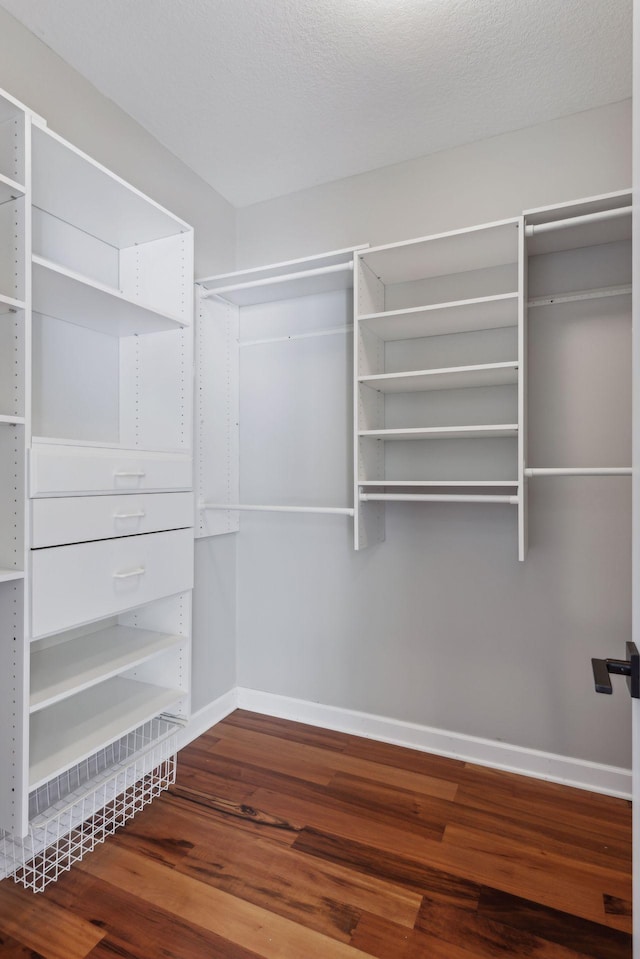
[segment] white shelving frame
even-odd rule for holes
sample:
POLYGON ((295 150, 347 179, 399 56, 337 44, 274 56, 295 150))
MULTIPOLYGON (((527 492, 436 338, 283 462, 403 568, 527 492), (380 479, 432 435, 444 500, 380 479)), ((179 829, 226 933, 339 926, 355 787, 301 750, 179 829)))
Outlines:
POLYGON ((354 291, 354 456, 355 548, 362 549, 384 539, 384 502, 420 503, 497 503, 517 506, 519 517, 519 555, 522 560, 526 551, 524 452, 526 423, 525 289, 526 275, 522 217, 364 250, 356 255, 354 291), (470 441, 480 455, 487 439, 514 440, 513 475, 490 479, 481 471, 475 476, 451 476, 429 479, 419 475, 386 478, 387 442, 470 441), (506 386, 517 389, 517 403, 512 421, 470 421, 405 426, 387 422, 387 396, 490 388, 506 386), (386 357, 390 346, 408 340, 424 341, 434 337, 451 337, 512 328, 517 331, 511 357, 479 363, 388 371, 386 357), (446 295, 451 292, 464 294, 454 297, 446 295), (499 491, 509 487, 509 495, 499 491))
MULTIPOLYGON (((295 513, 354 516, 354 509, 350 504, 330 506, 316 504, 240 503, 239 430, 239 348, 244 344, 239 341, 240 312, 243 307, 348 289, 352 287, 354 254, 366 247, 358 246, 255 268, 196 279, 197 346, 196 419, 198 425, 196 440, 196 536, 211 536, 240 530, 240 512, 295 513)), ((350 329, 341 327, 309 332, 303 329, 292 335, 253 340, 250 344, 350 333, 350 329)))
MULTIPOLYGON (((74 456, 100 461, 142 458, 154 472, 154 487, 144 495, 174 495, 176 474, 186 478, 192 453, 193 232, 190 226, 51 131, 43 119, 0 91, 0 304, 0 355, 5 366, 0 382, 0 618, 3 627, 0 654, 0 878, 11 873, 37 891, 173 780, 176 728, 188 718, 190 705, 191 594, 186 573, 145 605, 119 595, 109 618, 75 618, 75 627, 34 640, 30 621, 33 602, 29 485, 32 450, 51 448, 53 459, 68 456, 72 475, 74 456), (100 418, 80 390, 91 387, 91 377, 81 378, 85 355, 104 365, 109 375, 94 393, 108 385, 113 417, 108 436, 94 427, 100 418), (74 428, 42 429, 42 409, 63 393, 57 416, 87 421, 87 436, 74 428), (60 360, 62 371, 45 388, 42 383, 60 360), (34 337, 34 306, 38 316, 38 335, 34 337), (94 817, 91 825, 82 822, 82 813, 94 817)), ((109 489, 78 490, 71 476, 69 489, 52 495, 87 499, 109 489)), ((187 532, 169 531, 160 518, 150 532, 184 538, 187 532)), ((43 550, 65 547, 63 537, 43 550)), ((115 569, 113 583, 130 574, 115 569)), ((113 489, 126 502, 130 491, 113 489)))
MULTIPOLYGON (((524 213, 524 232, 525 252, 523 262, 529 264, 534 257, 552 256, 569 252, 587 251, 590 247, 604 252, 609 244, 631 244, 632 232, 633 196, 631 190, 623 190, 597 196, 529 210, 524 213)), ((613 298, 627 298, 629 305, 629 317, 631 321, 631 298, 632 288, 629 274, 629 283, 573 289, 528 297, 524 284, 526 313, 533 310, 532 321, 541 310, 548 307, 563 308, 573 304, 596 305, 601 301, 613 298)), ((583 477, 612 477, 631 476, 631 467, 627 465, 556 466, 529 464, 525 446, 520 458, 524 490, 529 479, 540 477, 552 478, 583 477)))

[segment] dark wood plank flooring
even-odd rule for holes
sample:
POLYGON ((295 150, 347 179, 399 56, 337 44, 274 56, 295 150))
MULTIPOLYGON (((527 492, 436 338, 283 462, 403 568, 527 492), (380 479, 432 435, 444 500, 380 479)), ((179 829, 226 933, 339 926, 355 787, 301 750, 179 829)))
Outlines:
POLYGON ((7 880, 0 884, 0 955, 9 959, 355 959, 368 956, 383 959, 580 959, 628 959, 631 955, 631 816, 628 802, 239 710, 180 752, 177 784, 41 895, 35 896, 7 880))

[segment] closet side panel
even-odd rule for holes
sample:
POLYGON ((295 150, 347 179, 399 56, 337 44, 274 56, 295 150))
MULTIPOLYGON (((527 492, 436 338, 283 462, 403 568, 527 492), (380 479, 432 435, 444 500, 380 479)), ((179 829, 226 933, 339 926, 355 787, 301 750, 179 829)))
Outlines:
POLYGON ((219 505, 239 503, 239 452, 238 339, 239 311, 237 307, 218 298, 203 299, 196 287, 196 329, 195 440, 194 485, 196 492, 196 510, 195 531, 196 537, 214 536, 237 531, 239 527, 239 513, 231 510, 204 510, 199 507, 206 503, 219 505))

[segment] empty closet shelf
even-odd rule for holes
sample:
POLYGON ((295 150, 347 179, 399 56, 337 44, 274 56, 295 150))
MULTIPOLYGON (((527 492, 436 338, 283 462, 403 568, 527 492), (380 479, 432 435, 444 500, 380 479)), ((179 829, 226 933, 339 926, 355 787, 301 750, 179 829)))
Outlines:
POLYGON ((32 713, 100 683, 155 656, 184 642, 184 637, 124 626, 114 626, 75 638, 51 647, 31 650, 31 686, 30 707, 32 713))
POLYGON ((408 339, 455 333, 518 326, 518 292, 488 296, 368 314, 360 316, 359 323, 384 341, 408 339))
POLYGON ((440 480, 393 480, 382 479, 378 480, 360 480, 358 484, 361 489, 386 487, 393 488, 414 488, 423 487, 450 488, 465 487, 478 488, 482 487, 495 488, 514 488, 519 485, 517 480, 450 480, 446 479, 440 480))
POLYGON ((7 582, 24 579, 25 574, 24 571, 14 569, 0 568, 0 583, 7 582))
POLYGON ((416 371, 401 373, 389 373, 359 377, 359 383, 383 393, 423 392, 435 390, 447 390, 494 386, 513 385, 517 383, 518 373, 518 361, 416 371))
POLYGON ((358 435, 362 438, 369 438, 388 441, 438 439, 517 437, 518 428, 517 424, 496 425, 440 427, 370 430, 360 431, 358 435))
POLYGON ((180 690, 164 688, 128 679, 116 677, 33 714, 30 731, 30 759, 29 788, 34 789, 90 756, 103 747, 126 735, 132 730, 176 705, 184 694, 180 690))
POLYGON ((0 292, 0 315, 14 312, 25 309, 26 305, 25 301, 16 298, 0 292))
POLYGON ((25 194, 25 187, 16 181, 0 173, 0 205, 8 201, 16 199, 25 194))
POLYGON ((515 495, 505 495, 467 494, 427 493, 419 494, 397 493, 372 493, 360 492, 360 501, 365 502, 373 501, 388 502, 423 503, 478 503, 519 505, 519 497, 515 495))
POLYGON ((33 258, 33 310, 39 313, 114 336, 125 336, 177 329, 187 325, 180 317, 160 311, 129 298, 118 290, 111 288, 34 254, 33 258))

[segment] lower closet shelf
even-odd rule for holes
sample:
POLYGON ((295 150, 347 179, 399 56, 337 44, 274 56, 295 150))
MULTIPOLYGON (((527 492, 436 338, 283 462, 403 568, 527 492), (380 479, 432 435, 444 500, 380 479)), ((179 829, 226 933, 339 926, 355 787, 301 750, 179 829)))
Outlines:
POLYGON ((31 657, 31 685, 30 708, 32 713, 49 706, 60 700, 104 681, 151 658, 161 652, 184 642, 184 637, 136 628, 117 625, 102 629, 47 648, 33 650, 31 657))
POLYGON ((116 677, 34 714, 31 719, 30 740, 30 765, 29 788, 33 790, 64 772, 106 746, 177 704, 184 694, 179 690, 160 687, 120 677, 116 677))

